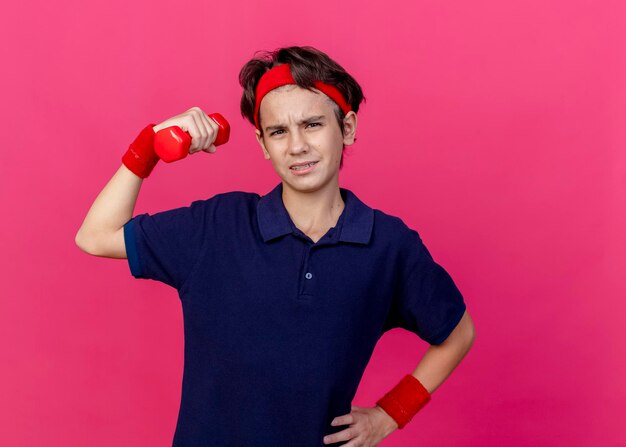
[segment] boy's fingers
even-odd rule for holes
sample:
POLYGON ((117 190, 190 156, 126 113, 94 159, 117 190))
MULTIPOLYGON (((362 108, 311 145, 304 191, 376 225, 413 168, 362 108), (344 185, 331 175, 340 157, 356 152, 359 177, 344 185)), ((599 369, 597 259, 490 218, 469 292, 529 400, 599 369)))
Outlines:
POLYGON ((190 147, 190 153, 194 153, 204 148, 204 145, 207 138, 206 130, 203 124, 201 119, 195 114, 191 114, 191 117, 195 125, 195 133, 191 134, 192 138, 192 143, 190 147))
POLYGON ((216 152, 216 146, 213 144, 211 144, 208 148, 202 149, 203 151, 207 153, 211 153, 211 154, 216 152))

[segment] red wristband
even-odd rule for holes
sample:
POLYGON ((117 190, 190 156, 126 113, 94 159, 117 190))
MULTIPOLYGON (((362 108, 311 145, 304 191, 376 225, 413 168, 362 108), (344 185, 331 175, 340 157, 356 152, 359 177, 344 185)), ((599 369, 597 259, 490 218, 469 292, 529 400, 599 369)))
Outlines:
POLYGON ((141 178, 147 178, 160 159, 154 150, 154 137, 155 133, 153 128, 157 124, 150 124, 145 127, 131 144, 126 152, 122 157, 122 161, 125 166, 134 173, 141 178))
POLYGON ((386 411, 397 423, 399 429, 402 429, 412 418, 431 398, 431 396, 427 389, 422 385, 420 381, 411 374, 406 374, 396 386, 375 403, 386 411))

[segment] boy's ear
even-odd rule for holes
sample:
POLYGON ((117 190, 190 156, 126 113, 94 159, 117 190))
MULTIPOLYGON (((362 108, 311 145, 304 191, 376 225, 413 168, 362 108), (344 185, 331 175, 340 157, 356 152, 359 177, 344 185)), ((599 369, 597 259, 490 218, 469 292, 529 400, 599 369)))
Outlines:
POLYGON ((269 160, 270 158, 269 152, 266 150, 264 140, 261 136, 261 134, 260 130, 256 129, 255 130, 255 135, 257 140, 263 151, 265 159, 269 160))
POLYGON ((349 111, 343 119, 344 123, 344 130, 343 143, 346 145, 350 145, 354 143, 356 135, 357 123, 357 114, 353 111, 349 111))

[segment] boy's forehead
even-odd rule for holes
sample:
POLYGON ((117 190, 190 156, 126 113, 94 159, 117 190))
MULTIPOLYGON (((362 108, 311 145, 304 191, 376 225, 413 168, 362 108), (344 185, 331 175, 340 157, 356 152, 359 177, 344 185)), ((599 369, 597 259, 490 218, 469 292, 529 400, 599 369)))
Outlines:
POLYGON ((263 98, 261 105, 261 114, 264 124, 269 124, 269 121, 278 121, 283 122, 290 119, 301 120, 313 115, 324 115, 333 110, 326 100, 326 95, 316 89, 316 93, 312 92, 295 85, 285 85, 271 91, 263 98))

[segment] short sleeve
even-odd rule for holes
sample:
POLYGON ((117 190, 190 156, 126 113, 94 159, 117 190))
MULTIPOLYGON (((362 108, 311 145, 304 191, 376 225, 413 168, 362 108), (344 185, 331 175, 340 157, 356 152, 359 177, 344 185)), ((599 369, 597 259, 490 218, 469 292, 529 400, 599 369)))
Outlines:
POLYGON ((464 298, 453 280, 446 270, 434 260, 418 234, 415 230, 410 229, 409 240, 404 249, 404 259, 400 263, 400 277, 386 329, 394 327, 400 327, 416 334, 431 345, 437 345, 444 342, 458 324, 466 309, 464 298))
POLYGON ((124 225, 124 238, 128 262, 131 273, 135 278, 150 279, 162 282, 179 290, 201 255, 203 247, 207 237, 207 227, 210 209, 214 206, 215 197, 210 199, 193 201, 191 205, 152 214, 146 213, 135 216, 124 225))

